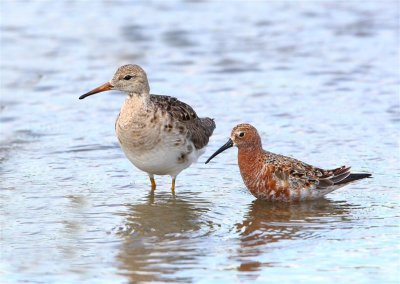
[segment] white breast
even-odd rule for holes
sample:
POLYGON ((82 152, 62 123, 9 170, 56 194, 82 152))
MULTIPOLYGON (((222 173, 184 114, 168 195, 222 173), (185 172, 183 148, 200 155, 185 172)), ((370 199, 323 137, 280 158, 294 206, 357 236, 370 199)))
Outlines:
POLYGON ((127 99, 121 109, 120 115, 117 119, 115 127, 117 136, 122 149, 129 160, 139 169, 153 175, 168 175, 175 176, 184 169, 190 166, 204 152, 204 148, 199 150, 196 149, 193 143, 188 137, 183 124, 179 121, 175 121, 166 113, 160 110, 149 109, 133 99, 127 99))
POLYGON ((160 143, 154 148, 147 150, 132 149, 121 143, 121 147, 129 160, 139 169, 150 174, 176 176, 183 170, 189 166, 198 159, 198 158, 204 151, 203 149, 199 151, 195 149, 194 145, 190 142, 180 146, 172 146, 167 143, 161 143, 164 141, 160 141, 160 143))
POLYGON ((133 127, 134 123, 123 128, 117 121, 116 128, 116 133, 122 149, 129 160, 139 169, 153 175, 168 175, 175 176, 196 161, 200 155, 204 153, 204 149, 197 150, 192 142, 177 130, 167 131, 157 125, 146 125, 146 127, 137 128, 133 127))

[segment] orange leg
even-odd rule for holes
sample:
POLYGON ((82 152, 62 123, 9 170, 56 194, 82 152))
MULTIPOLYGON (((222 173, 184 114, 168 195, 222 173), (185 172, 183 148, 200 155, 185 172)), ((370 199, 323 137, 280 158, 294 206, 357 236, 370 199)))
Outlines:
POLYGON ((172 181, 171 188, 172 193, 175 194, 175 185, 176 177, 172 177, 172 181))
POLYGON ((151 186, 151 191, 154 191, 156 189, 156 185, 155 180, 153 176, 150 176, 151 186))

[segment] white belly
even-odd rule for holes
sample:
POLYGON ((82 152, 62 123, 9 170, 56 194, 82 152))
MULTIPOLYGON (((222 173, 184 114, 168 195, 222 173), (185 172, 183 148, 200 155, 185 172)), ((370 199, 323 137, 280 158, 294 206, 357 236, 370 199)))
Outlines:
POLYGON ((197 150, 187 134, 183 125, 178 121, 173 121, 167 113, 158 112, 154 112, 129 104, 131 100, 128 99, 123 106, 117 119, 115 127, 117 136, 122 149, 129 160, 139 169, 151 175, 166 175, 175 176, 188 167, 204 152, 204 149, 197 150))
POLYGON ((192 143, 185 145, 176 147, 161 143, 158 146, 150 150, 140 150, 136 151, 132 148, 126 147, 121 143, 121 147, 127 157, 132 163, 134 165, 141 170, 150 174, 157 175, 166 175, 175 176, 188 167, 197 160, 200 155, 204 153, 204 148, 197 151, 192 143), (188 147, 191 144, 192 151, 189 154, 188 147))

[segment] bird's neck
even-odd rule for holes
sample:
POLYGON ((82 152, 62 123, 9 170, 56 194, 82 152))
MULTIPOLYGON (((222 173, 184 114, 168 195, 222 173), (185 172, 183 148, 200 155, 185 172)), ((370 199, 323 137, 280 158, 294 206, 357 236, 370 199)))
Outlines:
POLYGON ((261 146, 257 147, 253 145, 252 147, 238 147, 238 164, 241 172, 252 172, 253 168, 259 166, 259 164, 262 159, 263 154, 263 150, 261 146))
POLYGON ((140 95, 131 93, 129 95, 126 99, 121 108, 117 123, 119 127, 126 128, 132 128, 132 125, 138 125, 144 121, 140 121, 151 111, 150 98, 149 94, 144 94, 140 95))
POLYGON ((268 191, 269 187, 259 186, 264 182, 271 180, 270 171, 265 171, 265 161, 263 149, 260 147, 247 147, 240 149, 239 147, 238 158, 238 162, 240 173, 245 184, 252 194, 257 197, 259 193, 258 191, 268 191))
POLYGON ((146 109, 149 107, 150 103, 150 94, 146 92, 144 93, 134 93, 132 92, 128 94, 128 98, 126 100, 126 104, 129 104, 130 106, 134 106, 137 108, 141 108, 146 109))
POLYGON ((239 147, 238 150, 238 158, 243 161, 250 162, 260 155, 262 156, 263 154, 263 150, 261 145, 256 145, 258 146, 246 147, 239 147))

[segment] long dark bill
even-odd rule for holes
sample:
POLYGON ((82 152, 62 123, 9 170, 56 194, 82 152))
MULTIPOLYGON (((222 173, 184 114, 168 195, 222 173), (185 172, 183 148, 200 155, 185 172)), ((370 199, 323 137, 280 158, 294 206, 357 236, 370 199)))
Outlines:
POLYGON ((226 143, 213 154, 205 163, 206 164, 213 159, 213 158, 227 149, 233 147, 233 142, 230 138, 227 143, 226 143))
POLYGON ((92 90, 85 94, 80 96, 79 98, 80 100, 92 95, 93 95, 97 93, 106 91, 114 89, 113 88, 113 86, 108 82, 92 90))

